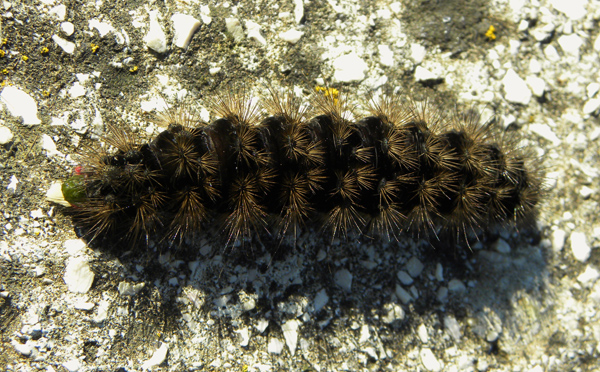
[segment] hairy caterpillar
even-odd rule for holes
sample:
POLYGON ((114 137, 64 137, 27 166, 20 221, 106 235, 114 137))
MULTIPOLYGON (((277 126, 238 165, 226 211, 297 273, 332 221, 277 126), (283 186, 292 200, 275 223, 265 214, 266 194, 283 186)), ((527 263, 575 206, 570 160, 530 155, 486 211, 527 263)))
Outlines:
POLYGON ((90 240, 108 237, 135 243, 162 235, 171 244, 201 232, 211 223, 220 223, 229 243, 258 234, 269 234, 280 238, 296 234, 306 223, 318 221, 333 237, 354 233, 391 238, 404 234, 431 239, 449 236, 458 241, 500 223, 521 224, 532 219, 540 199, 542 176, 527 152, 519 149, 515 135, 497 130, 491 122, 484 123, 476 110, 445 115, 429 102, 405 101, 394 95, 371 100, 366 109, 367 115, 355 121, 357 110, 335 90, 322 88, 307 106, 292 94, 269 90, 268 96, 258 102, 245 93, 227 93, 208 101, 208 105, 219 119, 209 123, 202 122, 189 110, 170 110, 162 116, 162 122, 169 127, 148 143, 138 143, 127 131, 111 127, 106 141, 110 146, 87 156, 87 160, 62 187, 64 197, 72 206, 69 211, 76 226, 83 228, 90 240))

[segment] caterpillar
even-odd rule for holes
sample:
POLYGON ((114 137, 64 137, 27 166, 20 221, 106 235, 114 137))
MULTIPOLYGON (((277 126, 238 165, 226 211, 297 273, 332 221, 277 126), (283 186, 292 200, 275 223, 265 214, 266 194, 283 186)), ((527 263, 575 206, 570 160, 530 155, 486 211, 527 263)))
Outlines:
POLYGON ((191 109, 169 109, 158 118, 168 128, 147 143, 138 142, 129 131, 110 125, 105 147, 85 153, 85 160, 62 185, 63 196, 69 203, 68 213, 89 240, 108 238, 126 241, 134 245, 158 236, 175 246, 216 223, 221 228, 228 244, 258 235, 277 237, 295 236, 308 224, 316 224, 333 237, 347 237, 353 234, 397 238, 404 235, 431 240, 451 238, 459 242, 499 224, 521 225, 533 220, 542 194, 542 173, 529 152, 519 147, 519 138, 512 133, 497 129, 493 121, 484 121, 476 109, 445 114, 430 101, 415 102, 393 94, 370 99, 361 117, 357 107, 335 89, 319 87, 308 105, 292 93, 271 89, 258 101, 247 91, 221 94, 205 102, 218 119, 204 123, 191 109))

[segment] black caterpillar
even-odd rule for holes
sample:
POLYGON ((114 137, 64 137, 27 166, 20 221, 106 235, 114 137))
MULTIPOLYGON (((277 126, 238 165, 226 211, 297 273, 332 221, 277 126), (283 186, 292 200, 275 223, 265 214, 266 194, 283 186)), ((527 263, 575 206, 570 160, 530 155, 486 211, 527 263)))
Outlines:
POLYGON ((86 155, 86 161, 62 187, 64 197, 72 206, 69 210, 75 224, 83 229, 89 239, 107 237, 127 240, 133 244, 162 236, 172 244, 180 243, 214 223, 220 223, 229 243, 262 233, 281 238, 296 234, 304 224, 317 221, 334 237, 354 233, 391 238, 405 234, 430 239, 448 235, 457 241, 501 223, 520 224, 533 219, 541 193, 542 175, 527 152, 519 149, 516 135, 495 129, 494 123, 483 123, 476 110, 446 115, 430 104, 404 101, 395 96, 372 99, 367 107, 368 115, 359 120, 352 119, 354 108, 333 89, 321 88, 307 107, 294 95, 269 90, 270 95, 259 104, 244 93, 222 95, 208 103, 219 119, 208 124, 201 121, 189 110, 170 110, 161 119, 169 127, 149 143, 138 144, 129 132, 110 127, 109 148, 86 155))

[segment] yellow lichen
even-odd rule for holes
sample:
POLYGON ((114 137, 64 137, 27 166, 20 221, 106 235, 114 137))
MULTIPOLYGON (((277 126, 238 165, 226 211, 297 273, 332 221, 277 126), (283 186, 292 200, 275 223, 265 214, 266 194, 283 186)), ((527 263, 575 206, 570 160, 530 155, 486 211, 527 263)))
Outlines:
POLYGON ((24 55, 23 54, 22 59, 25 63, 29 58, 30 57, 28 57, 24 55))
POLYGON ((9 74, 9 72, 7 68, 5 68, 2 70, 2 74, 7 75, 9 74))
POLYGON ((485 35, 490 41, 496 39, 495 30, 496 30, 494 26, 492 25, 491 24, 485 34, 485 35))
POLYGON ((90 47, 92 51, 92 53, 96 53, 99 48, 99 45, 97 45, 93 43, 92 44, 91 42, 90 47))
POLYGON ((6 53, 5 52, 5 51, 0 49, 0 58, 4 57, 6 53))
POLYGON ((45 54, 49 53, 49 49, 48 48, 44 46, 44 48, 43 46, 40 52, 41 54, 45 54))
POLYGON ((138 66, 134 66, 130 68, 129 71, 129 72, 133 73, 137 71, 138 70, 138 66))
POLYGON ((50 92, 46 90, 43 90, 42 93, 43 96, 48 97, 50 96, 50 92))
POLYGON ((7 38, 2 38, 1 41, 1 45, 6 45, 7 43, 7 38))

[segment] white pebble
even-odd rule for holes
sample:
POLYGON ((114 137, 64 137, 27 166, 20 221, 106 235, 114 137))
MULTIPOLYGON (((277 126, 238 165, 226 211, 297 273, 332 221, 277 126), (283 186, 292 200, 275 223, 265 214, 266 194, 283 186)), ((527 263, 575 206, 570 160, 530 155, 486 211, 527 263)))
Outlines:
POLYGON ((65 52, 69 54, 73 54, 75 49, 75 44, 56 35, 52 35, 52 40, 65 52))
POLYGON ((72 359, 68 361, 63 363, 62 365, 66 370, 70 372, 74 372, 78 371, 81 367, 81 364, 79 360, 77 359, 72 359))
POLYGON ((269 321, 265 319, 260 319, 255 326, 255 329, 261 334, 265 331, 269 324, 269 321))
POLYGON ((549 44, 544 49, 544 54, 549 61, 553 62, 557 62, 561 60, 561 57, 556 49, 553 45, 549 44))
POLYGON ((585 115, 588 115, 596 113, 600 107, 600 98, 593 98, 588 100, 587 100, 584 105, 582 111, 585 115))
POLYGON ((0 125, 0 145, 4 145, 12 141, 13 137, 13 135, 11 131, 8 127, 0 125))
POLYGON ((63 278, 68 287, 69 291, 79 293, 86 293, 90 288, 94 279, 94 274, 90 269, 89 262, 83 257, 69 258, 63 278))
POLYGON ((381 64, 388 67, 392 67, 394 64, 394 54, 392 50, 390 49, 388 45, 379 45, 378 47, 379 55, 379 59, 381 64))
POLYGON ((437 300, 442 303, 446 302, 448 298, 448 288, 444 286, 443 286, 439 288, 436 295, 437 300))
POLYGON ((440 74, 433 72, 428 69, 421 66, 417 66, 415 70, 415 80, 420 82, 424 82, 429 81, 438 80, 442 78, 440 74))
POLYGON ((510 253, 511 249, 510 245, 503 239, 499 238, 492 244, 492 248, 498 252, 501 253, 506 254, 510 253))
POLYGON ((9 85, 4 88, 0 94, 0 98, 8 110, 13 116, 22 117, 24 125, 36 125, 41 123, 41 121, 37 115, 37 103, 31 96, 22 90, 14 86, 9 85))
POLYGON ((556 135, 548 124, 535 123, 528 126, 529 130, 534 133, 547 140, 551 142, 556 146, 562 142, 556 135))
POLYGON ((143 40, 148 48, 153 50, 158 53, 165 53, 167 50, 167 38, 165 33, 161 25, 158 20, 158 10, 149 11, 149 29, 143 40))
POLYGON ((89 311, 93 309, 95 305, 93 302, 89 302, 84 300, 79 300, 74 304, 74 308, 78 310, 89 311))
POLYGON ((83 240, 79 239, 68 239, 70 240, 66 240, 63 244, 63 247, 67 252, 70 256, 75 256, 81 252, 86 248, 86 244, 83 240))
POLYGON ((249 342, 250 334, 249 329, 246 327, 236 331, 234 332, 238 333, 241 337, 240 346, 244 347, 248 346, 249 342))
POLYGON ((297 346, 298 335, 299 321, 294 319, 288 321, 282 325, 282 331, 287 345, 293 357, 297 346))
POLYGON ((101 38, 105 36, 116 29, 109 23, 107 22, 102 22, 97 19, 91 19, 88 21, 88 25, 90 29, 96 29, 98 32, 101 38))
POLYGON ((396 296, 400 299, 402 303, 407 304, 411 301, 412 301, 412 297, 411 294, 399 285, 396 285, 396 289, 395 292, 396 296))
POLYGON ((420 324, 418 328, 417 329, 417 334, 422 343, 426 344, 427 342, 428 344, 428 332, 427 328, 424 324, 420 324))
POLYGON ((158 366, 164 362, 166 358, 168 352, 168 348, 169 348, 167 343, 161 343, 161 346, 156 350, 154 352, 151 358, 147 360, 142 364, 141 368, 144 369, 149 369, 153 367, 158 366))
POLYGON ((404 270, 400 270, 397 274, 397 276, 400 281, 403 285, 411 285, 414 281, 410 275, 405 271, 404 270))
POLYGON ((600 90, 600 84, 595 82, 591 82, 586 88, 586 90, 588 98, 593 98, 600 90))
POLYGON ((415 278, 419 276, 424 268, 424 266, 420 260, 415 256, 413 256, 408 262, 405 266, 405 268, 411 277, 415 278))
POLYGON ((334 79, 339 82, 359 82, 365 79, 365 73, 368 69, 368 66, 365 61, 358 56, 354 51, 352 53, 340 56, 333 61, 333 66, 335 70, 334 75, 334 79))
POLYGON ((352 282, 353 277, 351 273, 347 270, 346 269, 342 269, 338 271, 337 271, 334 276, 334 282, 346 292, 351 292, 352 282))
POLYGON ((52 137, 48 136, 47 134, 43 134, 42 136, 41 145, 42 149, 46 151, 48 157, 49 156, 50 157, 55 156, 60 154, 52 137))
POLYGON ((458 322, 454 316, 450 315, 446 315, 444 318, 444 326, 449 335, 456 341, 460 341, 462 334, 459 323, 458 322))
POLYGON ((15 341, 13 342, 12 343, 15 350, 15 351, 24 356, 28 356, 31 355, 32 351, 32 347, 30 345, 24 344, 15 341))
POLYGON ((262 36, 261 31, 261 26, 257 23, 253 21, 247 20, 245 24, 247 30, 247 34, 248 38, 257 42, 264 46, 267 44, 266 39, 262 36))
POLYGON ((575 259, 581 262, 585 262, 590 257, 591 251, 591 247, 588 245, 586 235, 582 232, 572 232, 570 236, 571 244, 571 248, 573 255, 575 259))
POLYGON ((62 32, 67 36, 71 36, 74 32, 74 27, 73 23, 69 22, 62 22, 60 25, 62 32))
POLYGON ((563 35, 558 38, 558 42, 564 52, 578 59, 580 54, 580 48, 584 43, 581 37, 576 34, 572 34, 570 35, 563 35))
POLYGON ((596 192, 595 191, 595 190, 587 186, 583 186, 580 190, 579 192, 581 196, 585 199, 587 199, 596 192))
POLYGON ((552 245, 553 251, 557 253, 562 251, 564 247, 566 238, 566 231, 561 229, 556 229, 552 234, 552 245))
POLYGON ((421 45, 416 43, 412 43, 410 46, 411 52, 411 58, 415 64, 419 64, 422 62, 426 55, 426 51, 425 47, 421 45))
POLYGON ((529 103, 532 97, 532 94, 528 87, 526 83, 513 69, 509 69, 506 74, 502 80, 503 85, 505 93, 505 99, 511 102, 526 105, 529 103))
POLYGON ((361 327, 360 335, 359 340, 359 344, 361 344, 367 341, 370 337, 369 325, 363 324, 361 327))
POLYGON ((600 277, 600 273, 594 268, 588 265, 583 273, 580 274, 577 278, 578 281, 583 284, 587 286, 591 285, 600 277))
POLYGON ((283 32, 279 33, 279 38, 291 44, 296 44, 304 34, 304 32, 294 29, 290 29, 290 30, 283 32))
POLYGON ((600 52, 600 34, 599 34, 594 43, 593 47, 596 52, 600 52))
POLYGON ((383 307, 385 314, 381 319, 385 324, 390 324, 398 320, 403 320, 405 317, 405 313, 403 309, 400 305, 393 303, 386 303, 383 307))
POLYGON ((427 348, 423 348, 420 352, 420 356, 421 362, 423 365, 428 371, 437 372, 441 371, 442 367, 441 364, 431 350, 431 349, 427 348))
POLYGON ((269 341, 267 351, 272 354, 280 354, 282 351, 284 346, 283 342, 276 338, 271 338, 269 341))
POLYGON ((244 36, 244 31, 238 19, 234 18, 226 18, 225 20, 226 28, 229 34, 233 37, 235 41, 239 42, 243 40, 244 36))
POLYGON ((123 281, 118 284, 118 290, 121 296, 132 296, 137 294, 140 290, 144 288, 145 284, 144 282, 139 282, 141 283, 134 284, 130 282, 123 281))
POLYGON ((313 308, 315 313, 319 312, 328 302, 329 298, 325 289, 321 289, 316 295, 313 301, 313 308))
POLYGON ((448 290, 452 292, 460 294, 460 293, 464 293, 466 291, 466 287, 463 282, 458 279, 453 279, 449 281, 448 286, 448 290))
POLYGON ((48 15, 55 19, 59 21, 63 21, 65 19, 66 15, 67 8, 64 4, 60 4, 48 10, 48 15))
POLYGON ((7 186, 7 190, 8 192, 13 194, 16 193, 18 187, 19 181, 15 175, 12 175, 10 181, 9 185, 7 186))
POLYGON ((584 18, 587 13, 585 6, 588 2, 587 0, 550 0, 551 5, 557 10, 565 14, 569 19, 574 20, 578 20, 584 18))
POLYGON ((304 16, 304 4, 303 0, 294 0, 294 18, 296 23, 299 24, 302 20, 304 16))
POLYGON ((527 85, 531 88, 533 95, 537 97, 542 97, 544 93, 546 90, 546 81, 541 78, 534 76, 527 76, 526 81, 527 85))
POLYGON ((184 49, 187 48, 190 42, 193 35, 200 25, 200 21, 193 17, 189 15, 178 13, 172 14, 171 20, 173 24, 173 29, 174 33, 173 44, 180 48, 184 49))

